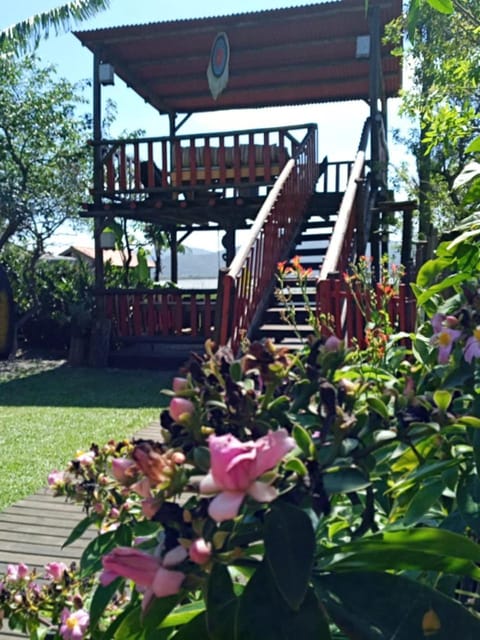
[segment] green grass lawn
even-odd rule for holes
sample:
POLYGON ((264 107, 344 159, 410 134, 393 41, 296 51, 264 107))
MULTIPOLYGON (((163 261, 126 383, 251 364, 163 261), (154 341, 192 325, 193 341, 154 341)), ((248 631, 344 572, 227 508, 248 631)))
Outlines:
POLYGON ((50 370, 33 366, 12 372, 0 371, 0 463, 1 475, 0 510, 46 485, 48 473, 53 469, 63 469, 76 451, 88 449, 92 442, 103 444, 109 440, 131 436, 135 431, 158 419, 160 408, 166 406, 168 399, 160 393, 161 389, 171 387, 172 372, 72 368, 52 363, 50 370))

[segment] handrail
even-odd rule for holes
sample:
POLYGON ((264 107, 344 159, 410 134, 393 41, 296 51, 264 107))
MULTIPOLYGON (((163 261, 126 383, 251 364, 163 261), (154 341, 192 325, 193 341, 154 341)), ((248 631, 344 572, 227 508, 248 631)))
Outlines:
POLYGON ((364 177, 366 162, 366 151, 370 129, 370 119, 367 119, 364 125, 359 146, 349 179, 347 187, 342 200, 333 232, 319 275, 319 280, 326 280, 330 274, 346 269, 351 252, 351 245, 354 228, 364 222, 355 220, 358 207, 358 200, 364 184, 364 177))
POLYGON ((290 159, 262 205, 248 235, 247 239, 236 255, 230 266, 228 274, 233 278, 237 277, 254 245, 258 235, 261 231, 284 185, 295 165, 295 161, 290 159))
POLYGON ((216 340, 221 345, 229 344, 236 353, 243 335, 251 335, 256 322, 268 301, 270 291, 273 285, 273 278, 278 262, 285 258, 292 239, 296 234, 303 219, 307 204, 318 178, 319 169, 316 163, 316 127, 312 126, 302 142, 298 146, 295 157, 288 161, 262 206, 253 225, 246 241, 232 262, 228 271, 219 273, 219 296, 221 313, 216 314, 219 322, 216 331, 216 340))
MULTIPOLYGON (((187 134, 175 135, 175 140, 179 140, 202 139, 208 137, 230 137, 237 135, 272 133, 282 130, 286 132, 309 129, 316 126, 312 122, 298 125, 274 127, 270 127, 258 129, 245 129, 221 131, 193 134, 187 134)), ((171 142, 172 138, 169 136, 155 136, 151 137, 132 137, 116 139, 103 139, 96 141, 89 141, 90 146, 117 145, 128 143, 133 144, 153 142, 171 142)))

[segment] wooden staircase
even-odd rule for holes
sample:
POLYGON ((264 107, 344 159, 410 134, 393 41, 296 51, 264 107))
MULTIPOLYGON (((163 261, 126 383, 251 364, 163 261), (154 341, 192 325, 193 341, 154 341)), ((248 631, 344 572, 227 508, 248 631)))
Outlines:
POLYGON ((307 286, 303 293, 295 274, 287 274, 284 279, 285 287, 280 289, 277 285, 271 297, 271 303, 264 313, 260 324, 254 335, 254 339, 272 338, 275 342, 298 349, 302 340, 312 333, 312 328, 308 323, 308 316, 304 294, 307 293, 309 307, 315 309, 316 289, 316 283, 321 265, 330 241, 343 193, 315 193, 311 199, 302 229, 294 244, 289 256, 289 261, 295 256, 299 257, 301 266, 305 269, 312 269, 312 273, 307 280, 307 286), (288 298, 288 304, 295 307, 295 328, 285 321, 285 298, 288 298))

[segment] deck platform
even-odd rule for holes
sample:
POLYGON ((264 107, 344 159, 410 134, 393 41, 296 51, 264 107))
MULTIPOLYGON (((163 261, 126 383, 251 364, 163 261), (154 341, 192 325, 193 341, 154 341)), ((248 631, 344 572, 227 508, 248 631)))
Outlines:
MULTIPOLYGON (((41 576, 45 564, 54 561, 62 561, 68 564, 73 561, 78 562, 85 547, 91 539, 97 535, 96 530, 90 529, 78 540, 64 549, 61 548, 73 528, 82 518, 81 508, 77 505, 65 502, 61 497, 56 497, 46 488, 17 502, 0 513, 0 573, 4 572, 8 564, 24 563, 31 569, 35 568, 41 576)), ((159 424, 157 420, 134 434, 134 438, 146 438, 157 439, 159 435, 159 424)), ((0 639, 27 637, 8 629, 8 623, 4 621, 4 625, 0 632, 0 639)))

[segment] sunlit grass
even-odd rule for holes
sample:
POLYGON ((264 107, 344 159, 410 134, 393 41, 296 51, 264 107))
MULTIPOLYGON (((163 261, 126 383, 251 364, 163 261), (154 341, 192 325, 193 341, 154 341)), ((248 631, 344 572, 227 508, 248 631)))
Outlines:
POLYGON ((172 372, 76 369, 65 366, 58 366, 49 370, 39 372, 33 366, 31 375, 25 370, 13 375, 0 373, 0 463, 2 482, 0 494, 0 510, 46 485, 47 474, 53 469, 63 469, 76 451, 88 449, 92 442, 102 444, 111 439, 120 439, 130 436, 139 429, 158 419, 160 408, 166 404, 166 398, 159 393, 161 389, 170 386, 172 372))

